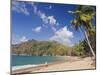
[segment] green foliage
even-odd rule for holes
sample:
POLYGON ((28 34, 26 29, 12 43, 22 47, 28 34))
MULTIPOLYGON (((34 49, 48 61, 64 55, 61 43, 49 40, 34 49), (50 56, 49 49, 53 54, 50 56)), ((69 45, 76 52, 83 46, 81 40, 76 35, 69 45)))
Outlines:
MULTIPOLYGON (((95 25, 94 25, 96 13, 95 12, 95 7, 93 6, 80 5, 80 7, 79 5, 75 11, 69 11, 69 13, 74 14, 74 17, 72 21, 71 20, 72 27, 73 27, 77 30, 83 31, 82 32, 84 35, 85 39, 87 42, 90 49, 87 49, 92 51, 91 52, 92 54, 95 58, 96 48, 96 34, 95 25)), ((80 44, 76 46, 76 49, 78 53, 75 54, 80 55, 84 55, 85 50, 88 50, 86 49, 87 47, 87 46, 84 42, 84 41, 82 42, 85 44, 78 43, 80 44)))
POLYGON ((66 55, 67 54, 67 50, 70 49, 70 48, 57 42, 53 41, 29 41, 25 42, 21 44, 16 45, 12 45, 12 53, 17 54, 21 55, 20 54, 30 55, 43 56, 48 55, 49 56, 53 56, 66 55))
POLYGON ((90 49, 89 51, 89 47, 85 40, 83 41, 81 41, 77 44, 72 47, 70 47, 66 46, 54 41, 31 41, 33 40, 29 41, 19 44, 15 45, 12 45, 12 53, 20 55, 24 55, 22 54, 27 55, 42 56, 82 56, 80 57, 89 56, 91 55, 90 49))
POLYGON ((80 5, 80 7, 79 5, 75 11, 69 11, 69 13, 74 14, 74 18, 71 22, 73 26, 77 31, 79 26, 80 28, 80 26, 84 27, 85 30, 91 29, 93 25, 93 21, 95 17, 95 7, 89 6, 80 5))
POLYGON ((84 50, 85 52, 84 47, 82 42, 81 42, 75 46, 76 54, 76 55, 81 56, 85 55, 84 54, 84 50))
MULTIPOLYGON (((82 40, 84 41, 80 41, 78 45, 77 43, 74 47, 74 53, 78 56, 84 57, 87 56, 91 56, 91 51, 88 49, 90 49, 86 41, 87 40, 82 40)), ((95 52, 96 47, 92 48, 94 49, 95 52)), ((93 46, 92 45, 92 47, 93 47, 93 46)))

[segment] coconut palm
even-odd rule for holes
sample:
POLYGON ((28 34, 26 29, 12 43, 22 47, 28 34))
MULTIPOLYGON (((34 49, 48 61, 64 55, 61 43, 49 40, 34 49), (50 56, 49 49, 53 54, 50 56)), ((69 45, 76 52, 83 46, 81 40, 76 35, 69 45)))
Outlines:
POLYGON ((81 33, 82 31, 85 37, 89 47, 93 56, 95 57, 95 54, 92 47, 90 43, 89 36, 90 32, 93 28, 94 27, 93 22, 93 21, 95 17, 95 11, 94 7, 90 6, 84 6, 80 5, 75 11, 67 11, 70 13, 74 14, 74 17, 72 21, 71 22, 72 26, 77 30, 81 30, 81 33))

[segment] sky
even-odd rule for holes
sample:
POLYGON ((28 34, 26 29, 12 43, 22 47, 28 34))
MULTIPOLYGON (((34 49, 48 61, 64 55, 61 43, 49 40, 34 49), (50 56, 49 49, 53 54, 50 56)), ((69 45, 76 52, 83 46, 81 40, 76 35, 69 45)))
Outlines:
POLYGON ((73 11, 77 8, 78 5, 64 4, 47 3, 39 2, 26 2, 16 1, 12 1, 12 10, 11 8, 12 15, 11 20, 12 18, 12 44, 17 44, 28 41, 29 40, 34 39, 40 41, 58 41, 59 43, 67 45, 72 46, 76 43, 80 42, 78 41, 83 39, 84 39, 84 38, 80 32, 79 31, 75 31, 75 29, 71 27, 71 23, 70 23, 73 18, 73 15, 67 12, 70 11, 70 10, 73 11))

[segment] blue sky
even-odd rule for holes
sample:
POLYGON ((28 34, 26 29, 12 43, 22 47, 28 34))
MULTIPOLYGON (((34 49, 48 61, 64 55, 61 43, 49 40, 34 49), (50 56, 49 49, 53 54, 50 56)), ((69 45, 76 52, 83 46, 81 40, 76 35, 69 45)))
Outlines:
POLYGON ((76 31, 72 28, 69 26, 71 25, 70 22, 73 18, 73 15, 68 13, 69 10, 73 10, 72 11, 76 9, 77 5, 61 4, 48 3, 32 2, 24 2, 12 1, 12 44, 16 44, 24 42, 29 40, 34 39, 41 41, 46 40, 46 41, 50 40, 54 40, 60 42, 58 43, 66 44, 70 46, 75 45, 73 44, 78 43, 78 41, 84 38, 78 31, 76 31))

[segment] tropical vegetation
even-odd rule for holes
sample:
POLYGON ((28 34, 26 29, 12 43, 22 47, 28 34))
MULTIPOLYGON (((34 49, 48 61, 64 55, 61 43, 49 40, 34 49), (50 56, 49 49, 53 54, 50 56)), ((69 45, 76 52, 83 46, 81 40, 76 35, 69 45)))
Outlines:
POLYGON ((96 13, 94 12, 96 11, 95 8, 96 7, 91 6, 86 6, 82 5, 78 6, 78 8, 74 11, 67 11, 70 13, 74 15, 74 17, 72 21, 71 22, 72 26, 77 30, 79 30, 82 34, 83 35, 84 35, 86 43, 87 41, 88 47, 91 49, 89 49, 94 57, 95 57, 96 50, 95 52, 96 48, 96 32, 95 28, 96 28, 94 24, 95 20, 96 13))

